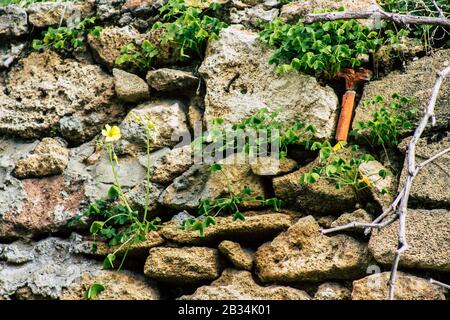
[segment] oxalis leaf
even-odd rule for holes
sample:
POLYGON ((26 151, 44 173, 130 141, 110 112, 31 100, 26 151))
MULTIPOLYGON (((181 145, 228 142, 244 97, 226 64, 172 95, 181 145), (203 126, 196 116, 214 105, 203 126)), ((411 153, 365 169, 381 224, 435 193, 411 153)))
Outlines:
POLYGON ((105 286, 99 283, 95 283, 91 285, 90 285, 84 293, 84 299, 87 300, 92 300, 96 298, 97 296, 98 295, 105 290, 105 286))

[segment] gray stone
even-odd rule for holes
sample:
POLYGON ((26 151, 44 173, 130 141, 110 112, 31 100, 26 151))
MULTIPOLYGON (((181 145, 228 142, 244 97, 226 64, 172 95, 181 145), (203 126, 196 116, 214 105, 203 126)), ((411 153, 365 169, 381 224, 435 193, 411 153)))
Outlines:
POLYGON ((151 248, 144 267, 144 274, 148 277, 160 281, 182 284, 187 284, 198 283, 204 281, 210 281, 219 277, 221 269, 221 265, 218 251, 214 249, 202 247, 173 248, 165 247, 151 248))
POLYGON ((51 138, 45 138, 37 145, 32 154, 23 159, 21 159, 16 163, 15 174, 18 178, 38 178, 48 176, 61 174, 67 166, 68 161, 69 151, 57 141, 51 138))
POLYGON ((111 69, 116 65, 115 61, 121 54, 121 48, 142 38, 142 36, 136 29, 130 26, 119 27, 111 26, 112 27, 107 27, 102 30, 98 38, 92 35, 88 35, 88 41, 89 45, 93 50, 95 58, 101 63, 111 69))
POLYGON ((254 256, 254 252, 250 250, 242 248, 239 243, 226 240, 220 243, 218 247, 219 251, 228 258, 229 261, 238 269, 247 270, 251 270, 253 265, 254 256))
POLYGON ((99 133, 104 124, 113 122, 123 115, 123 107, 116 103, 114 96, 113 79, 97 66, 77 62, 71 59, 62 59, 57 54, 50 51, 40 53, 32 53, 8 73, 6 79, 8 94, 7 96, 0 87, 0 102, 3 107, 0 113, 0 133, 13 135, 29 139, 42 137, 59 131, 66 140, 74 144, 80 144, 92 138, 99 133), (60 121, 67 122, 67 117, 76 123, 71 126, 61 125, 67 129, 59 129, 60 121))
POLYGON ((233 124, 244 119, 265 107, 272 111, 279 108, 279 119, 287 125, 293 123, 300 114, 304 123, 316 125, 317 131, 316 138, 332 138, 337 118, 338 100, 333 90, 329 87, 323 87, 312 77, 295 72, 284 74, 277 74, 268 63, 272 51, 258 41, 258 35, 235 25, 221 31, 219 39, 209 43, 205 58, 199 70, 207 85, 207 92, 205 100, 205 113, 204 118, 209 130, 213 118, 223 118, 226 124, 233 124))
POLYGON ((318 160, 316 160, 298 170, 283 176, 275 177, 272 182, 276 196, 288 202, 293 202, 300 210, 325 215, 337 215, 347 211, 353 211, 358 201, 358 198, 353 188, 349 186, 345 186, 338 190, 334 183, 321 178, 315 183, 308 185, 300 185, 300 177, 311 170, 318 165, 318 160))
POLYGON ((368 10, 373 6, 378 7, 376 0, 306 0, 302 0, 300 1, 296 1, 285 4, 281 9, 280 17, 285 21, 294 22, 298 21, 301 17, 307 14, 312 13, 318 10, 334 11, 338 11, 340 7, 345 7, 346 10, 359 12, 357 11, 368 10))
MULTIPOLYGON (((425 279, 420 278, 400 271, 397 275, 394 296, 395 300, 445 300, 444 289, 440 287, 435 286, 425 279)), ((388 281, 390 276, 390 272, 383 272, 374 274, 353 282, 352 300, 388 300, 389 294, 388 281)))
POLYGON ((82 1, 60 2, 48 2, 32 3, 27 9, 30 24, 34 27, 38 28, 42 28, 50 26, 59 25, 61 21, 67 25, 75 25, 86 17, 92 15, 94 12, 94 5, 95 0, 84 0, 82 1))
MULTIPOLYGON (((135 187, 125 194, 128 200, 130 205, 134 210, 138 210, 140 212, 144 212, 146 203, 146 182, 144 181, 135 187)), ((159 185, 154 183, 150 183, 149 194, 149 200, 148 198, 149 203, 148 212, 149 216, 155 216, 158 212, 159 206, 158 199, 164 188, 159 185)))
POLYGON ((115 87, 115 91, 118 97, 122 100, 126 102, 134 103, 142 101, 147 99, 150 97, 149 90, 148 86, 145 81, 136 75, 129 73, 119 69, 115 68, 113 71, 114 81, 115 87))
MULTIPOLYGON (((432 209, 437 208, 443 208, 450 209, 450 190, 449 186, 450 158, 450 154, 448 153, 440 157, 429 163, 419 171, 414 180, 410 191, 409 204, 413 206, 432 209)), ((426 139, 420 139, 417 144, 415 152, 417 164, 428 159, 431 156, 441 151, 450 146, 450 134, 446 133, 444 137, 438 141, 429 143, 426 139)), ((399 190, 402 190, 407 174, 407 160, 406 157, 400 179, 399 190)), ((405 139, 398 147, 406 154, 407 144, 411 139, 405 139)))
POLYGON ((312 216, 302 218, 285 232, 280 234, 270 243, 264 244, 257 250, 255 260, 257 272, 260 279, 265 282, 282 282, 313 281, 317 282, 325 280, 352 279, 365 274, 366 269, 370 262, 371 257, 366 245, 346 235, 338 235, 330 237, 321 234, 319 225, 312 216))
MULTIPOLYGON (((341 215, 331 223, 330 227, 333 228, 345 225, 354 222, 371 223, 373 220, 372 216, 367 212, 363 209, 358 209, 354 211, 349 213, 345 213, 341 215)), ((363 233, 365 229, 361 228, 350 228, 352 229, 348 229, 348 231, 363 233)))
POLYGON ((0 7, 0 36, 4 37, 8 37, 13 36, 17 37, 28 33, 28 17, 26 12, 23 8, 14 5, 10 5, 6 7, 0 7))
POLYGON ((199 78, 194 76, 191 72, 188 72, 180 70, 165 68, 154 70, 148 72, 146 78, 148 84, 155 90, 161 92, 171 92, 178 91, 184 93, 187 91, 197 88, 199 84, 199 78))
MULTIPOLYGON (((399 266, 405 268, 409 268, 429 270, 434 270, 446 272, 450 271, 450 211, 446 210, 418 210, 408 209, 408 213, 406 219, 406 240, 409 246, 402 254, 400 259, 399 266)), ((369 248, 375 259, 380 263, 386 265, 390 265, 394 259, 394 255, 398 245, 398 229, 399 225, 398 221, 380 230, 373 230, 369 244, 369 248)))
POLYGON ((155 126, 152 131, 151 144, 151 150, 155 150, 167 147, 172 147, 176 145, 180 138, 189 134, 185 111, 186 107, 182 101, 171 99, 163 99, 161 100, 155 100, 143 103, 133 109, 125 118, 120 125, 122 136, 121 144, 123 149, 128 153, 134 153, 138 154, 147 149, 147 140, 144 128, 136 120, 133 114, 139 117, 146 123, 146 115, 155 126))
POLYGON ((251 273, 247 271, 241 271, 230 269, 225 269, 219 279, 216 280, 209 285, 198 288, 194 294, 180 297, 179 300, 311 300, 310 296, 304 291, 284 286, 261 286, 254 281, 251 273))

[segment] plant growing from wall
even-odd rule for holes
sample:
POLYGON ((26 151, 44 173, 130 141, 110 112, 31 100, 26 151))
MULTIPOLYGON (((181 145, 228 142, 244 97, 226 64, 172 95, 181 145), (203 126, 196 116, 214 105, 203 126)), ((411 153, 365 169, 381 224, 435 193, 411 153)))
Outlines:
POLYGON ((45 48, 52 49, 57 51, 66 50, 71 50, 85 46, 87 33, 99 38, 102 28, 99 26, 94 26, 96 17, 91 17, 83 20, 75 26, 71 27, 60 27, 56 28, 50 27, 42 33, 44 39, 34 39, 32 45, 35 50, 39 50, 45 48))
POLYGON ((150 184, 150 150, 154 132, 156 129, 150 118, 134 115, 136 120, 142 127, 146 134, 147 148, 147 160, 148 164, 147 171, 146 182, 145 205, 143 214, 136 211, 131 208, 121 186, 117 172, 119 161, 115 151, 115 143, 120 140, 121 136, 119 127, 115 126, 111 127, 108 124, 102 132, 104 139, 98 143, 107 153, 115 183, 109 190, 106 199, 99 199, 93 202, 82 214, 78 216, 71 222, 72 224, 84 217, 95 219, 90 226, 90 232, 94 237, 93 251, 97 251, 96 240, 98 236, 106 240, 109 246, 114 247, 115 250, 104 259, 103 264, 104 268, 116 268, 116 254, 126 249, 121 262, 117 269, 120 270, 124 262, 129 249, 134 244, 144 241, 148 232, 157 230, 160 219, 156 218, 151 220, 148 219, 150 184))
MULTIPOLYGON (((333 147, 328 141, 322 142, 315 142, 310 149, 319 151, 319 161, 318 165, 300 177, 300 184, 304 186, 310 185, 316 183, 320 179, 324 179, 336 185, 334 186, 338 189, 348 186, 352 187, 355 192, 361 191, 370 187, 372 183, 368 177, 361 174, 359 167, 362 163, 374 160, 374 157, 369 154, 361 153, 358 146, 354 145, 350 147, 346 147, 346 143, 340 142, 333 147), (344 157, 342 152, 350 155, 348 157, 344 157), (340 150, 344 148, 346 150, 340 150)), ((389 171, 382 169, 377 174, 383 179, 390 174, 389 171)), ((383 193, 387 192, 385 189, 383 193)))
MULTIPOLYGON (((209 39, 217 39, 219 33, 221 29, 227 27, 227 24, 218 19, 208 15, 209 12, 218 10, 221 7, 219 3, 213 2, 207 9, 202 9, 194 5, 187 5, 184 0, 169 0, 166 4, 159 9, 161 20, 153 24, 152 30, 162 30, 160 37, 160 44, 175 47, 175 54, 182 61, 186 59, 203 57, 203 52, 206 44, 209 39)), ((158 54, 157 48, 147 40, 144 40, 142 45, 138 46, 132 43, 125 46, 121 49, 122 55, 116 59, 116 64, 120 65, 126 63, 130 63, 135 67, 141 71, 145 71, 149 70, 158 54)))
POLYGON ((301 21, 295 24, 284 23, 281 19, 276 19, 268 24, 259 34, 261 40, 276 48, 268 63, 279 65, 276 69, 279 72, 286 72, 296 70, 318 76, 329 78, 335 77, 338 72, 345 68, 355 68, 364 65, 363 56, 371 56, 385 43, 398 43, 402 37, 407 36, 407 31, 403 30, 396 32, 382 29, 378 31, 373 31, 354 20, 343 20, 319 22, 308 24, 301 21))
POLYGON ((205 153, 206 146, 212 144, 216 145, 225 142, 221 147, 213 149, 214 151, 223 152, 230 149, 236 152, 240 152, 247 155, 251 158, 262 155, 276 156, 279 160, 284 159, 287 155, 288 146, 294 144, 302 145, 307 149, 313 144, 314 135, 317 131, 314 125, 307 125, 298 120, 288 127, 279 118, 279 111, 270 112, 267 108, 262 108, 253 115, 244 119, 240 122, 233 125, 229 128, 225 128, 223 119, 219 118, 211 120, 212 128, 202 136, 196 139, 192 144, 194 152, 200 152, 205 153), (237 141, 242 136, 246 137, 244 141, 237 141), (276 155, 271 155, 271 150, 278 152, 276 155), (232 137, 237 139, 228 139, 232 137))
POLYGON ((184 0, 169 0, 165 5, 160 8, 161 21, 154 24, 151 29, 160 29, 164 30, 161 39, 162 44, 170 43, 175 45, 181 60, 194 56, 202 58, 204 46, 208 39, 217 39, 219 33, 221 29, 227 27, 227 24, 214 17, 207 15, 208 12, 220 9, 220 3, 214 2, 206 9, 202 9, 192 5, 187 5, 184 0))

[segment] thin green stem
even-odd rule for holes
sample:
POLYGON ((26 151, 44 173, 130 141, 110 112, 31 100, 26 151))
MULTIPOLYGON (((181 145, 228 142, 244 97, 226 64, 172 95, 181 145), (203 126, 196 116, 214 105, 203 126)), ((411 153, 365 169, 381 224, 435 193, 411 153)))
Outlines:
MULTIPOLYGON (((151 175, 151 171, 150 164, 151 166, 150 151, 150 129, 146 127, 145 129, 146 133, 147 147, 147 168, 146 183, 146 187, 145 206, 144 213, 143 222, 147 222, 147 217, 149 205, 150 184, 151 175)), ((148 225, 147 224, 146 229, 148 229, 148 225)), ((149 230, 145 230, 146 232, 149 230)))

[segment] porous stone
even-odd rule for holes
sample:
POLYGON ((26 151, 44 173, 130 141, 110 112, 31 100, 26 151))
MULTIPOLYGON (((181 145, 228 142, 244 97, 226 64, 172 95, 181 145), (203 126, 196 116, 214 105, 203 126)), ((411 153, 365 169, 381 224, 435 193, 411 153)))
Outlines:
MULTIPOLYGON (((450 192, 449 183, 450 161, 450 154, 447 153, 429 163, 421 169, 415 177, 410 190, 409 202, 412 206, 431 209, 443 208, 450 209, 450 192)), ((449 147, 450 145, 450 133, 447 133, 437 141, 429 141, 425 138, 419 139, 415 149, 416 161, 417 164, 428 159, 431 156, 449 147)), ((408 167, 407 161, 406 157, 400 178, 399 191, 403 188, 406 179, 408 167)), ((400 143, 399 148, 403 153, 406 153, 407 143, 411 140, 407 138, 400 143)))
POLYGON ((300 179, 304 174, 309 172, 320 163, 316 160, 294 172, 274 178, 272 181, 274 190, 276 196, 290 203, 295 203, 296 207, 303 211, 307 211, 325 215, 337 215, 347 211, 352 211, 355 207, 358 201, 358 197, 353 188, 347 185, 342 187, 341 189, 337 189, 334 183, 324 179, 320 179, 315 183, 308 185, 300 185, 300 179))
MULTIPOLYGON (((126 193, 125 196, 127 198, 130 205, 134 210, 138 210, 140 212, 144 212, 147 200, 146 199, 146 181, 139 184, 126 193)), ((154 216, 158 214, 159 205, 158 200, 164 188, 159 185, 154 183, 150 183, 149 189, 148 206, 148 212, 149 216, 154 216)))
POLYGON ((146 150, 147 146, 147 139, 145 131, 141 124, 137 122, 134 115, 139 116, 144 122, 146 116, 150 118, 150 122, 154 123, 156 128, 152 131, 151 144, 151 150, 157 150, 166 147, 172 147, 176 145, 181 138, 189 134, 185 111, 186 107, 182 101, 173 99, 162 99, 160 100, 154 100, 143 103, 139 105, 130 112, 121 123, 120 127, 122 135, 121 145, 124 150, 129 153, 139 153, 146 150))
MULTIPOLYGON (((229 194, 228 187, 235 194, 239 194, 246 186, 253 191, 252 196, 265 196, 265 190, 262 178, 253 174, 249 165, 244 163, 231 161, 229 157, 223 160, 218 163, 225 163, 221 171, 209 172, 210 164, 195 164, 180 176, 176 178, 172 184, 167 187, 161 195, 160 201, 163 205, 180 210, 187 210, 197 208, 201 200, 209 198, 218 198, 229 194), (228 178, 224 178, 224 172, 228 178)), ((251 203, 241 204, 245 207, 256 207, 261 206, 257 203, 251 203)))
POLYGON ((367 188, 367 190, 370 194, 371 198, 383 209, 381 210, 386 210, 394 199, 396 188, 396 182, 390 171, 379 162, 375 160, 361 163, 359 167, 359 171, 362 176, 367 178, 370 183, 370 188, 367 188), (388 175, 383 178, 379 173, 381 171, 385 171, 388 175))
POLYGON ((335 283, 324 283, 319 286, 319 287, 314 296, 315 300, 350 300, 351 298, 351 291, 345 287, 339 284, 335 283))
POLYGON ((121 48, 142 38, 142 36, 136 29, 130 26, 119 27, 111 26, 112 27, 107 27, 102 30, 98 38, 93 35, 88 35, 88 42, 94 53, 97 60, 111 69, 116 65, 115 61, 121 54, 121 48))
POLYGON ((264 244, 257 250, 255 260, 258 276, 264 282, 274 281, 278 282, 317 281, 337 279, 352 279, 365 274, 367 266, 370 262, 371 257, 366 245, 346 235, 338 235, 330 237, 321 234, 319 225, 311 215, 299 220, 285 232, 280 234, 270 243, 264 244))
POLYGON ((199 84, 199 78, 195 76, 190 72, 180 70, 165 68, 154 70, 148 72, 146 78, 148 85, 155 90, 161 92, 172 92, 176 91, 185 93, 185 92, 196 88, 199 84))
POLYGON ((27 9, 30 24, 34 27, 38 28, 42 28, 50 26, 58 25, 62 22, 67 25, 75 25, 86 17, 92 15, 94 12, 94 5, 95 0, 84 0, 82 1, 60 2, 44 2, 32 3, 27 9))
MULTIPOLYGON (((445 300, 444 289, 436 286, 424 279, 402 272, 398 272, 395 286, 394 297, 397 300, 445 300)), ((390 272, 383 272, 374 274, 353 282, 352 300, 388 300, 389 296, 388 280, 390 276, 390 272)))
POLYGON ((219 251, 228 258, 229 261, 238 269, 247 270, 251 270, 253 265, 254 255, 253 251, 248 250, 242 248, 239 243, 226 240, 220 243, 218 247, 219 251))
POLYGON ((13 42, 9 42, 5 41, 0 44, 0 69, 4 68, 8 68, 13 64, 23 51, 26 45, 25 43, 13 42))
POLYGON ((80 256, 75 255, 71 253, 72 244, 71 240, 64 240, 51 237, 40 241, 28 243, 20 240, 10 244, 0 244, 0 295, 6 298, 14 295, 17 290, 24 287, 28 288, 30 294, 44 298, 51 299, 56 299, 60 297, 64 289, 77 282, 84 273, 99 274, 102 268, 101 263, 94 260, 88 260, 80 256))
POLYGON ((308 0, 302 0, 288 3, 282 6, 280 16, 284 21, 289 22, 293 22, 297 21, 302 17, 307 14, 313 13, 318 10, 334 11, 338 11, 342 7, 350 11, 357 11, 369 10, 374 6, 378 9, 377 0, 308 0))
MULTIPOLYGON (((366 211, 363 209, 358 209, 354 211, 349 213, 345 213, 341 215, 331 223, 330 227, 333 228, 345 225, 354 222, 371 223, 373 220, 372 216, 366 211)), ((364 228, 351 228, 347 231, 362 233, 364 232, 364 228)))
POLYGON ((61 143, 51 138, 44 138, 36 147, 32 154, 23 159, 19 160, 16 164, 15 170, 15 174, 17 177, 22 179, 27 178, 39 178, 47 176, 58 175, 62 173, 66 167, 68 162, 69 152, 61 143))
POLYGON ((337 117, 338 100, 336 95, 330 87, 323 87, 312 77, 295 72, 284 74, 277 74, 268 63, 269 57, 273 52, 257 40, 258 35, 242 28, 236 24, 221 31, 218 41, 211 41, 208 45, 206 56, 199 70, 200 75, 206 80, 207 93, 205 99, 205 113, 204 117, 207 127, 211 128, 211 120, 215 118, 223 118, 226 125, 236 123, 252 115, 259 110, 266 107, 271 111, 278 109, 279 113, 279 118, 286 126, 293 123, 300 114, 303 122, 315 125, 317 129, 316 138, 332 138, 337 117))
POLYGON ((221 270, 221 264, 218 251, 215 249, 203 247, 188 247, 180 248, 159 247, 150 249, 149 255, 144 266, 144 274, 148 277, 160 281, 182 284, 198 283, 204 281, 210 281, 219 277, 221 270))
POLYGON ((46 51, 42 53, 32 53, 9 72, 6 78, 6 88, 10 94, 6 94, 0 87, 0 103, 3 107, 0 113, 0 133, 31 139, 39 138, 59 131, 63 137, 72 144, 80 144, 94 137, 100 131, 104 124, 113 122, 123 115, 123 107, 116 102, 113 86, 113 79, 97 66, 77 62, 71 59, 63 59, 52 51, 46 51))
POLYGON ((251 163, 251 168, 253 173, 257 175, 266 176, 275 176, 291 172, 297 168, 297 163, 294 159, 285 158, 280 160, 276 158, 272 157, 258 157, 254 163, 251 163))
POLYGON ((160 295, 156 286, 142 276, 131 272, 122 270, 119 272, 104 270, 98 275, 92 275, 88 273, 83 274, 80 280, 63 290, 60 300, 84 300, 84 293, 92 284, 97 283, 102 284, 105 290, 96 296, 94 300, 160 300, 160 295))
MULTIPOLYGON (((174 181, 174 179, 189 169, 193 162, 190 145, 179 147, 175 147, 174 149, 164 148, 152 153, 150 159, 151 181, 163 184, 168 184, 174 181)), ((148 167, 146 154, 139 157, 140 162, 143 166, 148 167)))
POLYGON ((118 97, 122 100, 126 102, 135 103, 148 99, 150 97, 149 90, 148 86, 145 81, 138 76, 124 71, 116 68, 113 71, 114 81, 115 87, 115 91, 118 97))
MULTIPOLYGON (((426 269, 424 270, 450 271, 450 211, 441 209, 441 210, 408 209, 408 213, 406 217, 406 240, 408 243, 408 248, 402 254, 400 258, 399 266, 405 268, 426 269)), ((369 243, 369 248, 375 259, 380 263, 386 265, 390 265, 394 259, 394 255, 398 245, 398 232, 399 224, 397 219, 397 221, 379 230, 373 230, 369 243)))
POLYGON ((9 37, 13 36, 16 37, 21 36, 28 33, 28 16, 24 8, 14 5, 8 5, 10 6, 0 8, 0 37, 9 37))
POLYGON ((106 242, 96 241, 90 237, 74 237, 73 253, 84 254, 90 256, 97 256, 104 257, 111 253, 114 253, 119 256, 123 256, 126 252, 128 257, 147 257, 149 249, 162 245, 166 241, 156 232, 152 231, 146 234, 146 240, 136 243, 134 243, 129 246, 123 246, 119 245, 113 246, 109 246, 106 242), (96 250, 92 250, 95 244, 96 250))
MULTIPOLYGON (((379 80, 371 81, 365 84, 362 98, 358 108, 356 110, 355 118, 353 122, 353 127, 360 121, 367 121, 373 119, 373 115, 377 110, 377 104, 364 103, 370 101, 377 96, 382 96, 386 104, 392 102, 392 95, 395 93, 412 98, 411 103, 405 105, 402 110, 406 112, 412 109, 420 110, 416 115, 417 123, 429 102, 431 91, 436 79, 436 72, 441 70, 446 64, 450 63, 450 49, 446 50, 438 50, 430 56, 426 56, 410 63, 406 65, 406 71, 395 71, 391 73, 379 80)), ((436 123, 433 129, 445 129, 450 127, 450 78, 447 77, 444 81, 437 99, 435 109, 436 123)), ((363 132, 362 134, 368 134, 363 132)))
POLYGON ((219 279, 216 280, 209 285, 198 288, 194 294, 180 297, 179 300, 311 300, 310 296, 304 291, 285 286, 274 285, 270 286, 262 286, 256 283, 249 271, 240 271, 232 269, 225 269, 219 279))
POLYGON ((233 24, 242 24, 248 26, 255 27, 259 27, 263 24, 271 21, 278 17, 280 11, 276 8, 266 8, 266 6, 262 4, 257 5, 243 8, 240 11, 236 8, 231 8, 230 13, 230 19, 233 24))
POLYGON ((164 224, 160 230, 161 236, 166 239, 180 244, 189 245, 202 245, 217 244, 224 240, 244 241, 247 243, 255 242, 260 243, 271 239, 281 232, 289 228, 292 223, 292 219, 289 215, 280 213, 256 212, 246 212, 246 217, 245 221, 238 220, 234 222, 231 217, 216 217, 216 224, 204 229, 204 237, 200 236, 198 231, 186 231, 180 228, 180 221, 172 221, 164 224))

